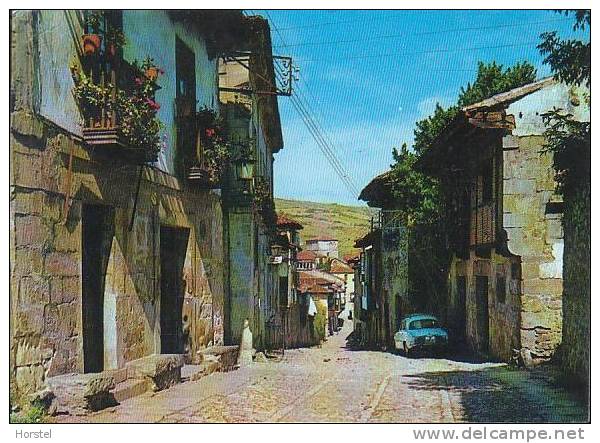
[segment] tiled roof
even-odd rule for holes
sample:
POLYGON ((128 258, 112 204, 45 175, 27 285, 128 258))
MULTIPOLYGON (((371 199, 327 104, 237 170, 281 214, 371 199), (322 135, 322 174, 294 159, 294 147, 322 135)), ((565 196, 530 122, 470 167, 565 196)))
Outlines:
POLYGON ((353 268, 343 261, 338 259, 333 259, 331 262, 330 268, 330 272, 333 274, 349 274, 354 272, 353 268))
POLYGON ((300 261, 314 261, 317 257, 317 256, 314 252, 307 250, 303 250, 297 254, 297 260, 300 261))
POLYGON ((277 227, 284 228, 289 228, 297 230, 299 230, 303 229, 303 225, 302 225, 298 222, 290 218, 283 214, 278 214, 277 217, 277 227))

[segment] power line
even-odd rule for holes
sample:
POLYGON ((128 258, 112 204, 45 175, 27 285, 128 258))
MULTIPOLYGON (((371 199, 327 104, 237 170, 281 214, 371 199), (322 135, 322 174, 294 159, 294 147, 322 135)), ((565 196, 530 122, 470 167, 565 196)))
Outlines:
MULTIPOLYGON (((294 94, 289 98, 296 111, 297 111, 310 133, 336 173, 355 198, 358 194, 358 190, 351 177, 346 171, 331 147, 331 140, 325 135, 321 125, 308 108, 308 104, 304 102, 299 93, 299 88, 294 88, 294 94)), ((268 12, 269 11, 265 11, 266 14, 278 35, 285 47, 285 42, 274 21, 268 12)), ((283 73, 277 70, 275 74, 281 76, 283 73)))
POLYGON ((287 31, 291 30, 300 29, 314 28, 334 25, 339 24, 344 24, 360 22, 365 22, 366 20, 373 21, 378 21, 387 20, 399 17, 399 16, 403 14, 395 14, 385 17, 373 17, 365 19, 365 18, 336 21, 310 24, 279 28, 279 31, 287 31))
MULTIPOLYGON (((538 41, 534 41, 530 42, 527 42, 511 44, 486 46, 459 48, 446 48, 430 50, 406 52, 395 52, 379 54, 370 54, 354 56, 346 56, 335 58, 327 58, 327 60, 333 60, 337 59, 342 60, 350 60, 359 59, 378 58, 400 56, 405 56, 430 54, 464 52, 488 49, 496 49, 525 46, 536 45, 540 42, 538 41)), ((310 59, 296 59, 296 61, 309 62, 322 61, 322 58, 314 58, 310 59)))
POLYGON ((557 19, 550 19, 541 21, 531 22, 509 23, 483 26, 458 28, 442 30, 404 33, 394 34, 380 35, 363 38, 330 41, 302 42, 293 44, 279 45, 275 45, 274 49, 283 46, 287 48, 309 46, 318 46, 342 44, 371 41, 383 39, 391 39, 412 36, 417 36, 432 35, 480 30, 501 29, 515 27, 531 26, 541 24, 564 21, 570 21, 570 18, 559 18, 557 19))

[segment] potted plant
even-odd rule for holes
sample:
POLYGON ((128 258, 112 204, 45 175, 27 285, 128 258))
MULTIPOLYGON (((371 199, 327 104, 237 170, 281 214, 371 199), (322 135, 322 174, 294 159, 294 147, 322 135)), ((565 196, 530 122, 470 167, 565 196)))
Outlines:
POLYGON ((206 184, 211 185, 217 185, 221 180, 225 168, 231 157, 231 147, 224 129, 222 120, 213 109, 205 107, 196 112, 197 141, 196 148, 196 158, 190 160, 194 163, 190 168, 188 179, 193 180, 200 180, 206 184))
POLYGON ((151 81, 156 81, 159 75, 165 72, 157 66, 152 58, 147 57, 142 64, 141 68, 144 73, 145 77, 151 81))
POLYGON ((86 33, 82 37, 82 41, 83 51, 85 55, 89 56, 98 52, 102 42, 102 37, 100 33, 101 24, 103 20, 103 13, 98 11, 87 11, 85 14, 85 27, 86 33))

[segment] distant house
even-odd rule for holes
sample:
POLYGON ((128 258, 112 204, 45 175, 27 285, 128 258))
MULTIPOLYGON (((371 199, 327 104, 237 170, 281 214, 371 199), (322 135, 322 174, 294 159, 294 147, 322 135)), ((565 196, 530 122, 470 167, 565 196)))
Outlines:
POLYGON ((325 237, 319 238, 307 239, 305 243, 305 248, 310 251, 314 252, 320 258, 326 259, 339 258, 338 247, 338 240, 333 238, 325 237))
POLYGON ((544 79, 490 98, 462 109, 422 160, 422 169, 440 179, 445 195, 449 232, 448 243, 452 256, 448 280, 449 285, 448 316, 450 326, 455 335, 462 336, 474 351, 507 361, 513 356, 513 350, 520 350, 521 357, 535 363, 549 359, 560 342, 562 323, 563 264, 562 199, 557 195, 551 153, 543 153, 545 128, 542 115, 555 107, 565 110, 581 121, 589 121, 588 107, 581 105, 585 91, 577 88, 570 88, 551 79, 544 79))
POLYGON ((344 281, 345 286, 345 290, 344 299, 342 300, 343 304, 349 301, 354 294, 354 269, 347 263, 339 259, 335 258, 330 261, 330 265, 329 272, 334 275, 340 278, 344 281))
POLYGON ((298 270, 312 270, 316 269, 317 260, 317 256, 313 251, 303 250, 298 253, 297 258, 297 264, 298 270))
POLYGON ((337 316, 341 311, 341 300, 345 290, 345 286, 343 280, 329 273, 317 270, 310 271, 299 271, 299 292, 308 295, 317 305, 321 312, 327 312, 324 321, 318 321, 315 318, 315 326, 320 328, 317 332, 325 337, 326 331, 337 330, 337 316))

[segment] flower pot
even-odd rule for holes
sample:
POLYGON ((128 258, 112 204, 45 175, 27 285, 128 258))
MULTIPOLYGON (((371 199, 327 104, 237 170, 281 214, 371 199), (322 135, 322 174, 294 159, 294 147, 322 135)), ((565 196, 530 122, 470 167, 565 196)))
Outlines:
POLYGON ((85 55, 92 55, 99 51, 102 41, 102 37, 98 34, 86 34, 82 36, 83 51, 85 55))
POLYGON ((150 80, 153 81, 157 79, 159 72, 157 67, 149 67, 151 68, 147 68, 145 72, 145 76, 150 80))

